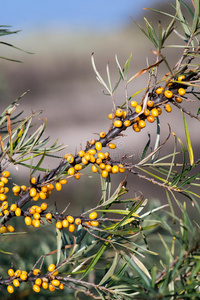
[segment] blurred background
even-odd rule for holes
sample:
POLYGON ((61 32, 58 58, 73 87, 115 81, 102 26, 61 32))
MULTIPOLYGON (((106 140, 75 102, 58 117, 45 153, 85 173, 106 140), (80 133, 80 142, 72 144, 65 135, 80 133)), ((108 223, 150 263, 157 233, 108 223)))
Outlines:
MULTIPOLYGON (((67 152, 73 153, 86 145, 87 141, 96 137, 95 133, 108 130, 110 124, 107 116, 112 110, 112 103, 111 98, 103 94, 103 88, 96 79, 91 63, 91 54, 94 53, 97 69, 106 81, 106 66, 108 61, 113 85, 118 81, 118 73, 115 58, 116 54, 122 67, 132 52, 132 60, 129 71, 130 77, 147 66, 147 58, 149 64, 153 63, 155 58, 151 51, 153 46, 132 20, 131 17, 145 27, 144 16, 157 27, 157 20, 161 20, 162 24, 166 24, 171 20, 144 8, 151 7, 174 14, 174 9, 165 0, 157 1, 146 1, 118 0, 114 2, 105 0, 97 1, 88 0, 83 2, 79 0, 73 2, 60 0, 56 2, 52 0, 47 2, 23 0, 19 1, 6 1, 1 16, 1 25, 11 25, 11 30, 23 30, 17 34, 4 37, 3 41, 10 43, 34 54, 29 54, 1 45, 1 56, 18 59, 24 63, 17 63, 1 60, 0 91, 1 107, 4 108, 12 101, 28 90, 31 90, 20 102, 19 110, 23 110, 26 117, 32 111, 43 110, 42 118, 48 120, 46 135, 51 137, 52 144, 57 138, 60 143, 67 144, 67 152)), ((152 146, 154 146, 154 139, 157 124, 149 124, 139 135, 133 132, 127 137, 116 140, 117 149, 112 152, 118 160, 124 154, 132 155, 132 162, 139 160, 150 133, 152 137, 152 146)), ((161 130, 162 142, 167 137, 169 129, 167 123, 169 122, 172 130, 184 141, 184 133, 181 126, 177 126, 177 118, 182 122, 182 117, 180 111, 174 108, 171 114, 163 113, 161 120, 161 130)), ((144 75, 132 82, 128 88, 129 96, 140 89, 146 87, 148 76, 144 75)), ((152 184, 134 178, 134 184, 130 187, 136 191, 141 190, 148 194, 152 184)), ((96 194, 96 187, 93 194, 94 179, 85 178, 77 183, 81 188, 89 184, 87 191, 92 192, 88 199, 96 194)), ((172 65, 176 62, 181 52, 168 48, 165 52, 172 65)), ((116 105, 121 105, 125 98, 124 87, 122 83, 115 94, 116 105)), ((82 197, 80 193, 70 188, 69 197, 79 203, 82 197)), ((58 161, 47 160, 45 167, 50 168, 57 166, 58 161)), ((173 136, 163 152, 172 151, 173 136)), ((190 122, 193 134, 197 134, 194 125, 195 120, 190 122)), ((15 174, 21 178, 25 172, 22 168, 15 174)), ((162 75, 167 71, 164 64, 160 71, 162 75)), ((177 42, 176 36, 168 42, 177 42)), ((158 193, 154 191, 151 197, 157 197, 158 193)), ((136 98, 140 103, 142 93, 136 98)))

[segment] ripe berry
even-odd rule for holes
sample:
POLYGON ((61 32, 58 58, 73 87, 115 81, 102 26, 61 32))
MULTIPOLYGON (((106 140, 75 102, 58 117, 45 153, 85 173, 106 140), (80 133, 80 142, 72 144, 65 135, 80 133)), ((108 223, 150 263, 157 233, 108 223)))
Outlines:
POLYGON ((21 216, 21 209, 18 207, 15 211, 15 215, 17 216, 21 216))
POLYGON ((36 228, 39 228, 40 226, 40 221, 36 219, 33 219, 32 222, 32 226, 36 228))
POLYGON ((97 214, 94 210, 94 212, 92 212, 89 214, 89 218, 92 220, 96 219, 97 218, 97 214))
POLYGON ((106 135, 106 133, 104 132, 100 132, 99 136, 102 138, 104 138, 106 135))
POLYGON ((84 150, 80 150, 78 153, 78 154, 79 157, 83 157, 85 155, 85 151, 84 150))
POLYGON ((157 109, 158 113, 158 115, 161 115, 162 114, 162 110, 159 106, 157 109))
POLYGON ((150 110, 149 109, 145 109, 144 111, 144 115, 147 116, 150 114, 150 110))
POLYGON ((37 278, 35 281, 35 284, 39 286, 41 286, 42 282, 41 278, 37 278))
POLYGON ((30 195, 31 197, 35 197, 37 194, 37 192, 35 188, 31 188, 30 191, 30 195))
POLYGON ((147 116, 147 118, 148 122, 152 123, 156 120, 155 119, 152 115, 151 115, 147 116))
POLYGON ((140 120, 138 124, 139 128, 143 128, 147 125, 146 124, 144 120, 140 120))
POLYGON ((94 149, 89 149, 88 152, 90 155, 95 155, 96 154, 96 150, 94 149))
POLYGON ((58 229, 62 229, 63 225, 62 227, 62 222, 58 221, 57 223, 56 221, 56 228, 58 229))
POLYGON ((119 164, 118 167, 119 167, 119 171, 120 173, 124 173, 125 171, 125 169, 123 165, 121 164, 119 164))
POLYGON ((26 216, 24 220, 26 225, 29 226, 30 226, 32 222, 30 217, 28 216, 26 216))
POLYGON ((74 220, 73 216, 68 215, 67 217, 67 221, 70 223, 73 223, 74 221, 74 220))
MULTIPOLYGON (((78 170, 82 170, 82 165, 81 164, 77 164, 74 166, 75 170, 80 171, 78 170)), ((90 149, 93 150, 96 152, 94 149, 90 149)), ((88 152, 89 152, 89 151, 88 150, 88 152)))
POLYGON ((122 127, 122 121, 118 120, 114 121, 114 126, 118 128, 121 127, 122 127))
POLYGON ((178 77, 178 81, 183 81, 181 80, 185 79, 185 75, 181 75, 179 76, 178 77))
POLYGON ((64 157, 67 161, 68 162, 72 164, 74 161, 74 156, 71 154, 65 154, 64 157))
POLYGON ((45 203, 40 204, 42 205, 40 206, 42 211, 46 210, 48 206, 47 203, 43 202, 45 203))
POLYGON ((4 182, 2 183, 7 184, 8 183, 8 179, 5 177, 1 177, 1 182, 4 182))
POLYGON ((137 101, 131 101, 131 104, 130 102, 131 107, 135 107, 139 104, 138 103, 137 101))
POLYGON ((38 285, 34 284, 33 286, 33 290, 38 293, 40 292, 40 287, 38 285))
POLYGON ((101 164, 102 163, 102 159, 101 158, 97 158, 96 161, 97 164, 101 164))
POLYGON ((60 281, 55 279, 51 281, 51 284, 55 286, 59 286, 60 285, 60 281))
POLYGON ((152 100, 148 100, 150 101, 147 101, 147 105, 150 107, 153 107, 154 106, 154 102, 152 100))
POLYGON ((9 225, 8 224, 7 229, 9 232, 14 232, 15 230, 13 226, 11 225, 9 225))
POLYGON ((43 282, 42 285, 43 288, 46 289, 47 289, 49 285, 48 282, 43 282))
POLYGON ((94 165, 92 165, 92 170, 95 174, 98 170, 97 167, 94 165))
POLYGON ((53 272, 55 269, 55 264, 50 264, 48 267, 48 271, 51 272, 53 272))
POLYGON ((28 280, 27 279, 27 274, 26 274, 22 272, 21 276, 20 274, 20 279, 24 281, 28 280))
POLYGON ((10 207, 10 210, 14 212, 17 208, 17 205, 16 204, 12 204, 10 207))
POLYGON ((21 189, 24 193, 26 191, 27 187, 25 185, 21 185, 21 189))
POLYGON ((136 114, 137 113, 140 113, 142 110, 142 106, 141 105, 137 105, 135 109, 136 114))
POLYGON ((115 118, 115 114, 113 113, 112 113, 108 115, 108 117, 111 121, 112 120, 115 118))
POLYGON ((139 128, 137 124, 134 124, 132 127, 135 132, 140 132, 141 129, 139 128))
POLYGON ((64 287, 63 283, 60 283, 59 288, 61 290, 65 289, 64 288, 64 287))
POLYGON ((8 272, 8 274, 10 277, 14 276, 14 270, 13 269, 9 269, 8 272))
POLYGON ((166 104, 164 108, 165 108, 166 112, 170 113, 172 110, 171 106, 168 104, 166 104))
POLYGON ((99 151, 102 149, 102 145, 101 142, 96 142, 95 145, 96 150, 99 151))
POLYGON ((31 183, 34 184, 36 184, 37 178, 36 177, 32 177, 31 179, 31 183))
POLYGON ((95 157, 92 155, 90 155, 90 162, 93 163, 95 162, 95 157))
POLYGON ((151 111, 152 116, 157 117, 158 116, 158 112, 157 108, 153 108, 151 111))
POLYGON ((173 93, 169 90, 165 90, 164 93, 165 97, 169 99, 173 97, 173 93))
POLYGON ((55 185, 55 187, 57 191, 61 191, 62 187, 61 183, 59 182, 58 181, 55 185))
POLYGON ((68 182, 67 181, 66 179, 63 179, 59 180, 59 183, 63 185, 64 185, 68 182))
POLYGON ((113 165, 112 170, 113 175, 114 174, 119 172, 119 167, 117 165, 113 165))
POLYGON ((3 177, 9 177, 10 176, 10 172, 8 171, 4 171, 2 174, 3 177))
POLYGON ((39 220, 40 218, 40 214, 38 213, 34 213, 33 216, 36 220, 39 220))
POLYGON ((98 152, 97 156, 99 156, 97 157, 103 160, 105 157, 104 153, 102 152, 98 152))
POLYGON ((16 185, 16 187, 15 185, 12 189, 13 193, 19 193, 21 189, 20 187, 16 185))
POLYGON ((31 272, 33 272, 33 276, 34 274, 35 276, 41 273, 40 269, 35 269, 31 272))
POLYGON ((105 169, 105 165, 106 164, 102 163, 99 165, 100 169, 104 170, 105 169))
POLYGON ((13 286, 9 285, 8 284, 7 289, 8 293, 12 294, 14 291, 14 290, 13 286))
POLYGON ((55 287, 51 284, 49 284, 49 290, 53 292, 54 290, 55 292, 55 287))
POLYGON ((69 225, 69 224, 68 220, 64 219, 62 222, 62 224, 63 228, 67 228, 69 225))
POLYGON ((46 193, 45 193, 41 191, 39 194, 40 199, 45 200, 46 198, 46 193))
POLYGON ((48 184, 47 187, 48 191, 52 191, 54 188, 53 184, 48 184))
POLYGON ((6 226, 1 226, 0 229, 0 233, 2 234, 7 232, 7 230, 6 226))
POLYGON ((12 282, 15 287, 19 287, 20 283, 18 279, 14 279, 13 282, 12 282))
POLYGON ((70 169, 69 167, 68 174, 70 175, 74 175, 75 171, 75 170, 72 166, 70 169))
POLYGON ((96 227, 100 224, 99 223, 98 221, 92 221, 90 222, 91 226, 96 227))
POLYGON ((75 224, 78 225, 82 224, 81 223, 81 219, 80 218, 76 218, 75 220, 75 224))
POLYGON ((107 165, 106 164, 105 169, 107 172, 111 172, 112 170, 112 166, 111 165, 107 165))
POLYGON ((163 87, 158 87, 155 92, 155 93, 159 95, 160 94, 162 93, 163 89, 163 87))
POLYGON ((115 113, 115 114, 117 117, 121 117, 123 114, 123 110, 121 109, 117 109, 115 113))
POLYGON ((96 141, 95 139, 92 139, 90 142, 91 145, 94 145, 96 141))
POLYGON ((117 146, 113 143, 109 143, 108 146, 110 149, 115 149, 116 147, 117 146))
POLYGON ((53 219, 52 218, 52 214, 51 213, 47 213, 46 215, 46 219, 49 220, 53 219))
POLYGON ((106 178, 108 175, 108 171, 107 170, 103 170, 101 175, 102 175, 103 178, 106 178))
POLYGON ((79 175, 81 174, 77 172, 74 176, 75 179, 78 180, 79 180, 81 175, 79 175))
POLYGON ((182 102, 182 98, 178 97, 175 97, 175 101, 178 103, 181 103, 182 102))
POLYGON ((131 121, 129 120, 125 120, 127 121, 123 121, 125 122, 123 123, 125 127, 127 127, 131 126, 131 121))
POLYGON ((185 92, 186 93, 184 88, 179 88, 178 91, 179 95, 183 96, 184 94, 185 96, 185 92))
POLYGON ((74 224, 70 224, 68 228, 69 232, 72 232, 70 233, 74 232, 75 228, 75 225, 74 224))

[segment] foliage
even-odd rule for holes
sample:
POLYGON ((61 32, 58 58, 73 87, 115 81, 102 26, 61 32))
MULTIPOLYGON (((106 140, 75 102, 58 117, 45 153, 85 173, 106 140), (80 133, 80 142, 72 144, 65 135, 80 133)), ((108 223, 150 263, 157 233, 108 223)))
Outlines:
MULTIPOLYGON (((122 68, 116 55, 115 59, 119 74, 119 79, 113 87, 109 68, 107 64, 107 80, 103 79, 97 69, 93 54, 92 63, 97 79, 104 88, 104 94, 111 97, 113 108, 109 117, 111 124, 107 133, 101 132, 98 139, 87 142, 85 148, 74 154, 67 153, 61 158, 57 153, 66 147, 56 142, 47 147, 50 138, 43 138, 46 122, 35 129, 33 122, 42 112, 34 112, 24 119, 21 112, 14 115, 21 98, 25 93, 8 106, 0 117, 0 154, 1 168, 0 197, 1 203, 0 208, 1 256, 4 263, 1 268, 2 276, 0 280, 3 295, 7 295, 6 286, 9 293, 14 293, 14 287, 20 286, 17 296, 34 298, 34 292, 39 293, 45 297, 55 290, 56 298, 60 299, 65 295, 77 299, 197 299, 199 292, 200 252, 199 225, 187 208, 191 203, 199 221, 200 208, 198 203, 200 196, 198 191, 200 175, 199 168, 200 159, 194 153, 185 115, 193 117, 198 127, 200 109, 194 114, 185 109, 183 105, 193 97, 199 102, 199 68, 198 60, 200 53, 198 36, 200 32, 199 1, 192 0, 192 8, 182 1, 177 0, 174 15, 153 10, 170 18, 169 25, 165 29, 159 21, 157 31, 145 17, 146 30, 135 22, 156 48, 152 51, 155 56, 154 63, 134 75, 129 75, 131 54, 122 68), (71 178, 80 179, 90 164, 94 173, 99 173, 102 191, 102 197, 93 207, 74 217, 68 213, 68 206, 62 212, 50 210, 47 203, 43 201, 50 197, 53 190, 60 191, 71 178), (114 160, 109 152, 102 152, 102 148, 116 149, 113 141, 117 138, 123 138, 123 131, 129 132, 131 126, 135 133, 136 139, 141 130, 155 121, 157 122, 157 136, 153 147, 150 134, 139 162, 133 164, 128 156, 124 156, 118 161, 114 160), (128 197, 127 181, 132 181, 132 175, 153 183, 156 187, 165 189, 167 202, 163 204, 149 204, 142 193, 128 197), (172 105, 182 112, 186 146, 169 127, 169 136, 161 143, 159 118, 162 113, 162 107, 168 114, 172 109, 172 105), (12 195, 7 186, 11 175, 8 169, 25 166, 30 170, 29 187, 18 185, 13 180, 12 195), (147 86, 130 96, 127 88, 134 83, 134 79, 146 73, 149 75, 147 86), (30 240, 25 257, 21 248, 16 260, 14 254, 14 243, 20 238, 18 234, 25 236, 30 240), (180 52, 180 57, 174 67, 162 53, 163 49, 171 47, 180 52), (115 94, 120 83, 124 85, 125 95, 124 103, 116 105, 115 94), (160 150, 164 148, 171 134, 174 138, 174 148, 171 153, 163 156, 160 150), (46 156, 60 160, 58 166, 50 170, 44 167, 46 156), (111 178, 118 173, 124 173, 124 179, 115 189, 111 188, 111 178), (172 34, 176 34, 183 45, 165 45, 172 34), (56 226, 56 250, 50 245, 55 245, 53 234, 47 240, 47 233, 51 232, 56 226), (160 77, 159 69, 163 63, 167 70, 165 75, 160 77), (40 234, 45 237, 38 246, 34 239, 40 234), (189 12, 191 20, 185 18, 183 8, 189 12), (140 104, 136 99, 144 92, 140 104), (34 231, 37 235, 30 238, 28 234, 34 231), (177 29, 177 23, 182 27, 182 34, 177 29), (179 207, 178 213, 174 203, 179 207), (5 268, 9 269, 7 276, 5 268)), ((0 35, 15 33, 1 28, 0 35)))

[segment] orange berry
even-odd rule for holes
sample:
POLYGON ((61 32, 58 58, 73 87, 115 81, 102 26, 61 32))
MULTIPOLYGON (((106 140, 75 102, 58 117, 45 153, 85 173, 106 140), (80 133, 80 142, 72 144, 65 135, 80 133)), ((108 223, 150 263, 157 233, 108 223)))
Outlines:
POLYGON ((37 293, 41 292, 40 291, 40 287, 38 285, 34 284, 33 286, 33 290, 37 293))
POLYGON ((65 289, 64 288, 64 284, 62 283, 60 283, 59 288, 61 290, 65 289))
POLYGON ((135 109, 136 114, 137 113, 140 113, 142 110, 142 106, 141 105, 137 105, 135 109))
POLYGON ((15 215, 17 216, 21 216, 21 209, 18 207, 15 211, 15 215))
POLYGON ((114 173, 114 174, 119 172, 119 167, 116 165, 115 164, 112 168, 112 173, 114 173))
POLYGON ((102 138, 104 138, 106 135, 106 133, 104 132, 100 132, 99 136, 102 138))
POLYGON ((94 210, 94 212, 92 212, 89 214, 89 218, 92 220, 96 219, 97 218, 97 214, 94 210))
POLYGON ((55 291, 55 287, 51 284, 49 284, 49 290, 51 291, 55 291))
POLYGON ((97 158, 96 161, 97 164, 101 164, 102 163, 102 159, 101 158, 97 158))
POLYGON ((140 126, 139 128, 137 124, 134 124, 132 127, 135 132, 140 132, 141 128, 140 130, 140 126))
POLYGON ((181 103, 182 102, 182 98, 178 97, 175 97, 175 101, 178 103, 181 103))
POLYGON ((155 119, 152 115, 151 115, 147 116, 147 118, 148 122, 152 123, 156 120, 155 119))
POLYGON ((103 160, 105 157, 104 153, 102 152, 98 152, 97 156, 99 156, 97 157, 103 160))
POLYGON ((43 282, 42 285, 43 288, 46 289, 47 289, 49 285, 48 282, 43 282))
POLYGON ((62 222, 62 226, 65 228, 66 228, 70 225, 69 224, 68 220, 64 219, 62 222))
POLYGON ((37 220, 41 219, 40 218, 40 214, 36 212, 36 213, 33 214, 33 217, 37 220))
POLYGON ((173 97, 173 93, 169 90, 165 90, 164 93, 165 97, 169 99, 173 97))
POLYGON ((91 226, 96 227, 100 224, 99 223, 98 221, 92 221, 90 222, 91 226))
POLYGON ((35 197, 37 194, 37 192, 35 188, 31 188, 30 191, 30 195, 31 197, 35 197))
POLYGON ((163 87, 158 87, 155 92, 155 93, 159 95, 160 94, 162 93, 163 89, 163 87))
POLYGON ((31 272, 33 272, 33 276, 34 274, 35 276, 41 273, 40 269, 35 269, 31 272))
POLYGON ((179 88, 178 91, 179 95, 183 96, 183 94, 184 96, 186 92, 184 88, 179 88))
POLYGON ((36 184, 37 178, 36 177, 32 177, 31 179, 31 183, 34 184, 36 184))
POLYGON ((107 170, 103 170, 101 175, 102 175, 103 178, 106 178, 108 175, 108 171, 107 170))
POLYGON ((140 120, 138 124, 139 128, 143 128, 147 125, 146 124, 144 120, 140 120))
POLYGON ((82 163, 86 165, 88 164, 88 160, 84 157, 82 157, 82 163))
POLYGON ((54 188, 53 184, 48 184, 47 187, 48 191, 52 191, 54 188))
POLYGON ((144 115, 147 116, 150 114, 150 110, 149 109, 145 109, 144 111, 144 115))
POLYGON ((90 142, 91 145, 94 145, 96 141, 95 139, 92 139, 90 142))
POLYGON ((21 185, 21 189, 24 193, 26 191, 27 187, 25 185, 21 185))
POLYGON ((178 77, 178 81, 183 81, 181 80, 185 79, 185 75, 181 75, 179 76, 178 77))
POLYGON ((95 162, 95 157, 92 155, 90 155, 90 162, 93 163, 95 162))
POLYGON ((78 154, 79 157, 83 157, 85 155, 85 151, 84 150, 80 150, 78 153, 78 154))
POLYGON ((161 115, 162 114, 162 110, 159 106, 157 109, 158 113, 158 115, 161 115))
POLYGON ((100 169, 104 170, 105 169, 105 165, 106 164, 102 163, 99 165, 100 169))
POLYGON ((40 199, 45 200, 46 198, 46 193, 45 193, 41 191, 39 194, 40 199))
POLYGON ((68 160, 66 161, 72 164, 74 161, 74 156, 72 154, 68 154, 68 153, 64 155, 64 159, 68 160))
POLYGON ((63 179, 59 180, 59 183, 63 185, 64 185, 68 182, 67 181, 66 179, 63 179))
POLYGON ((68 228, 69 232, 72 232, 70 233, 74 232, 75 228, 75 225, 74 224, 70 224, 68 228))
POLYGON ((11 225, 9 225, 8 224, 7 229, 9 232, 14 232, 15 230, 13 226, 11 225))
MULTIPOLYGON (((82 165, 81 164, 77 164, 74 166, 75 170, 80 171, 78 170, 82 170, 82 165)), ((94 149, 90 149, 93 150, 96 152, 94 149)))
POLYGON ((127 121, 123 121, 125 122, 123 123, 125 127, 127 127, 131 126, 131 121, 129 120, 125 120, 127 121))
POLYGON ((22 273, 21 270, 16 270, 14 275, 17 277, 20 277, 21 273, 22 273))
POLYGON ((158 116, 158 112, 157 108, 153 108, 151 111, 152 116, 157 117, 158 116))
POLYGON ((2 183, 7 184, 8 183, 8 179, 5 177, 1 177, 1 182, 4 182, 2 183))
POLYGON ((2 174, 3 177, 9 177, 10 176, 10 172, 8 171, 4 171, 2 174))
POLYGON ((89 154, 94 155, 96 154, 96 150, 94 149, 89 149, 88 152, 89 154))
POLYGON ((20 279, 24 281, 28 280, 27 279, 27 275, 23 273, 20 275, 20 279))
POLYGON ((121 127, 122 127, 122 121, 118 120, 114 121, 114 126, 118 128, 121 127))
POLYGON ((10 207, 10 210, 14 212, 17 208, 17 205, 16 204, 12 204, 10 207))
POLYGON ((9 285, 8 284, 7 289, 8 293, 12 294, 14 291, 14 290, 13 286, 9 285))
POLYGON ((80 225, 82 223, 80 218, 76 218, 75 220, 75 224, 78 225, 80 225))
POLYGON ((110 149, 115 149, 116 147, 117 146, 113 143, 109 143, 108 146, 110 149))
POLYGON ((14 270, 13 269, 9 269, 8 272, 8 274, 10 277, 14 276, 14 270))
POLYGON ((121 109, 117 109, 115 113, 115 114, 117 117, 121 117, 123 114, 123 110, 121 109))
POLYGON ((131 107, 136 107, 138 104, 138 102, 136 101, 131 101, 130 103, 131 107))
POLYGON ((70 175, 74 175, 75 171, 75 170, 72 166, 70 169, 69 167, 68 174, 70 175))
POLYGON ((84 156, 84 157, 88 162, 90 160, 91 156, 89 153, 86 153, 84 156))
POLYGON ((166 104, 164 108, 165 108, 166 112, 170 113, 172 110, 171 106, 168 104, 166 104))
POLYGON ((46 219, 49 220, 53 219, 52 218, 52 214, 51 213, 47 213, 46 215, 46 219))
POLYGON ((98 170, 97 167, 94 165, 92 165, 92 170, 95 174, 98 170))
POLYGON ((51 281, 51 284, 54 286, 59 286, 60 285, 60 281, 55 279, 51 281))
POLYGON ((150 101, 147 101, 147 105, 150 107, 153 107, 154 106, 154 102, 152 100, 148 100, 150 101))
POLYGON ((0 201, 3 201, 7 199, 7 196, 6 195, 1 193, 0 196, 0 201))
POLYGON ((58 181, 55 185, 55 187, 57 191, 61 191, 62 187, 61 183, 59 182, 58 181))
POLYGON ((41 286, 42 282, 41 278, 37 278, 35 281, 35 284, 39 286, 41 286))
POLYGON ((42 211, 46 210, 48 206, 48 204, 44 202, 45 203, 42 203, 40 207, 42 211))
POLYGON ((39 228, 40 226, 40 221, 37 219, 33 219, 32 222, 32 226, 36 228, 39 228))
POLYGON ((106 164, 105 169, 107 172, 111 172, 112 170, 112 166, 111 165, 107 165, 106 164))
POLYGON ((26 225, 29 226, 30 226, 32 222, 30 217, 28 216, 26 216, 24 220, 26 225))
POLYGON ((95 145, 96 150, 99 151, 102 149, 102 145, 101 142, 96 142, 95 145))
POLYGON ((76 180, 79 180, 81 175, 79 175, 81 174, 77 172, 74 176, 76 180))
POLYGON ((6 226, 1 226, 0 229, 0 233, 2 234, 7 232, 7 230, 6 226))
POLYGON ((105 152, 104 155, 105 155, 105 159, 108 159, 109 157, 109 152, 105 152))
POLYGON ((74 221, 74 220, 73 216, 69 215, 67 216, 67 220, 69 223, 73 223, 74 221))
POLYGON ((13 282, 12 282, 15 287, 19 287, 20 283, 18 279, 14 279, 13 282))
POLYGON ((12 189, 13 193, 19 193, 21 189, 20 187, 16 185, 16 187, 15 185, 12 189))
POLYGON ((108 116, 109 119, 112 120, 115 118, 115 114, 114 113, 110 113, 108 116))
POLYGON ((48 267, 48 271, 51 272, 53 272, 55 270, 56 266, 54 264, 50 264, 48 267))
POLYGON ((58 229, 62 229, 63 225, 62 227, 62 222, 58 221, 57 223, 56 221, 56 228, 58 229))

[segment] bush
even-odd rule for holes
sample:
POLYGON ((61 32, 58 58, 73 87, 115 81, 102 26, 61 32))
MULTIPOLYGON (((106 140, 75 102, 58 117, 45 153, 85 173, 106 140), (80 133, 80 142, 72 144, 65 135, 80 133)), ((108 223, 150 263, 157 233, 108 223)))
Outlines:
MULTIPOLYGON (((33 122, 42 112, 34 112, 29 116, 23 119, 21 112, 15 114, 20 100, 25 93, 8 106, 1 114, 0 123, 1 176, 0 185, 0 194, 1 272, 2 276, 0 280, 2 299, 10 293, 22 298, 35 299, 35 293, 40 293, 41 300, 45 297, 60 299, 66 296, 70 299, 197 299, 199 294, 200 250, 199 219, 200 209, 198 201, 200 197, 199 191, 200 177, 199 166, 200 162, 199 153, 194 154, 185 115, 194 118, 194 126, 198 126, 200 109, 196 112, 189 112, 183 107, 192 99, 199 100, 200 67, 198 61, 200 53, 198 36, 200 32, 199 11, 199 1, 192 0, 192 8, 182 1, 176 0, 175 15, 153 10, 158 13, 170 17, 170 22, 165 29, 159 21, 157 31, 145 18, 146 30, 135 21, 142 31, 153 44, 154 63, 134 75, 129 75, 131 54, 122 68, 116 55, 115 59, 119 74, 119 80, 112 86, 109 66, 107 65, 107 80, 103 79, 97 69, 92 54, 92 65, 98 80, 104 89, 104 93, 111 97, 113 106, 109 114, 110 126, 107 132, 100 132, 98 138, 92 140, 75 154, 67 153, 62 158, 57 155, 65 146, 54 143, 48 147, 49 138, 44 138, 46 121, 34 130, 33 122), (68 205, 61 213, 57 205, 52 209, 47 202, 52 193, 57 193, 74 179, 81 180, 85 169, 89 167, 100 176, 102 196, 90 209, 72 216, 69 212, 68 205), (139 162, 133 164, 127 154, 116 161, 108 151, 116 151, 115 138, 123 138, 123 131, 131 135, 131 126, 133 130, 136 143, 140 131, 153 122, 158 125, 154 147, 149 134, 139 162), (134 175, 155 185, 155 188, 163 188, 167 196, 160 204, 156 201, 150 204, 142 193, 127 196, 128 191, 127 184, 132 182, 134 175), (169 115, 169 136, 161 141, 159 118, 164 114, 171 113, 173 105, 182 115, 186 146, 176 134, 171 132, 169 115), (27 167, 30 171, 29 186, 21 184, 18 178, 12 178, 12 172, 20 166, 27 167), (128 90, 136 78, 148 73, 148 80, 145 87, 130 96, 128 90), (174 67, 162 52, 169 47, 180 53, 180 57, 174 67), (117 104, 115 94, 120 83, 124 85, 125 97, 123 103, 117 104), (162 155, 161 149, 164 149, 171 134, 174 138, 174 149, 166 155, 162 155), (51 170, 44 167, 46 157, 58 159, 58 166, 51 170), (124 173, 124 179, 115 188, 111 187, 111 177, 124 173), (174 34, 180 39, 179 45, 166 45, 168 37, 174 34), (166 68, 165 76, 160 76, 160 67, 163 63, 166 68), (190 15, 190 19, 183 14, 184 8, 190 15), (193 207, 188 211, 190 203, 193 207)), ((2 27, 0 35, 16 33, 2 27)))

